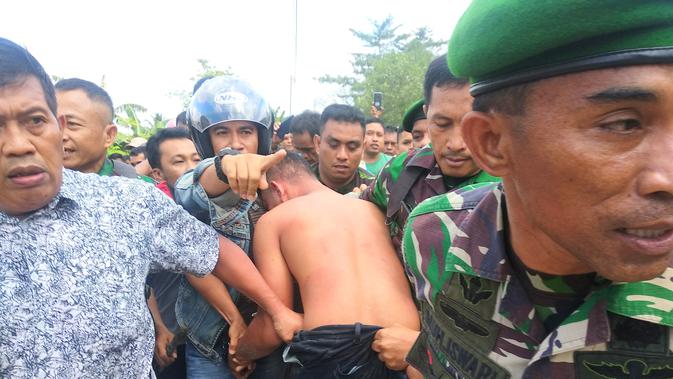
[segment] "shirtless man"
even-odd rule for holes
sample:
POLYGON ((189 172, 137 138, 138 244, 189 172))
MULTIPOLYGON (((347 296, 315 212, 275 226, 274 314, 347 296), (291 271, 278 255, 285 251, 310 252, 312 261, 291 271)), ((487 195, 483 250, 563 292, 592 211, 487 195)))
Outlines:
MULTIPOLYGON (((297 154, 289 154, 286 158, 267 172, 268 189, 261 192, 262 199, 269 211, 258 222, 253 244, 255 261, 261 274, 285 304, 291 307, 293 298, 293 278, 297 282, 304 310, 303 331, 296 334, 284 353, 285 362, 300 363, 293 368, 293 378, 333 377, 336 372, 349 373, 358 378, 404 378, 404 373, 387 369, 370 347, 376 332, 379 328, 399 324, 419 331, 419 320, 402 267, 396 256, 381 212, 370 203, 340 195, 321 184, 313 175, 303 159, 297 154), (357 223, 342 222, 357 219, 357 223)), ((281 344, 266 313, 259 311, 241 339, 233 360, 240 372, 245 362, 266 356, 281 344)))

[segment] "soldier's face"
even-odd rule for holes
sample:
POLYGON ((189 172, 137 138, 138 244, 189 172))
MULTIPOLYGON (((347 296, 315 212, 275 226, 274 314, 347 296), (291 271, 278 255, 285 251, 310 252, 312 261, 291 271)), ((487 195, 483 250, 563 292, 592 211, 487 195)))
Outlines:
POLYGON ((411 133, 406 131, 401 131, 398 136, 398 153, 403 153, 407 151, 412 147, 412 143, 413 141, 411 133))
POLYGON ((532 85, 526 96, 525 115, 518 117, 509 117, 499 144, 507 165, 504 181, 514 250, 538 245, 537 256, 551 258, 564 264, 575 260, 577 271, 596 272, 609 279, 620 281, 635 281, 649 279, 659 275, 671 262, 673 247, 673 65, 648 65, 590 71, 543 80, 532 85))
POLYGON ((351 179, 357 169, 362 156, 363 148, 364 134, 361 125, 358 123, 341 122, 333 120, 328 120, 325 125, 321 136, 314 138, 319 155, 319 163, 321 175, 325 175, 330 182, 339 183, 343 183, 351 179))
POLYGON ((430 139, 428 133, 428 122, 425 118, 414 122, 411 134, 412 134, 413 143, 413 147, 419 149, 425 147, 429 142, 430 144, 430 139))
POLYGON ((472 158, 472 154, 467 147, 462 136, 461 121, 464 115, 471 110, 472 98, 469 93, 469 85, 460 88, 442 87, 433 87, 429 104, 425 106, 428 126, 428 132, 432 146, 433 153, 443 175, 460 178, 474 175, 480 170, 472 158))
POLYGON ((60 91, 56 92, 59 116, 65 117, 67 123, 63 133, 63 146, 64 150, 63 163, 66 168, 87 173, 93 173, 98 172, 104 161, 108 147, 112 145, 116 137, 117 129, 112 122, 112 116, 109 109, 102 102, 91 100, 84 90, 76 89, 77 90, 60 91))

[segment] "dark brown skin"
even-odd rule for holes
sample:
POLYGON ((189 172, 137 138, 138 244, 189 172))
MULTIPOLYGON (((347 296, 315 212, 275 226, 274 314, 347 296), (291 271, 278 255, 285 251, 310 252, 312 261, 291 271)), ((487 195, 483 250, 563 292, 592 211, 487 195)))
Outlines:
POLYGON ((511 239, 514 250, 527 266, 538 271, 559 275, 594 272, 614 281, 638 281, 656 277, 670 264, 673 250, 673 113, 673 65, 650 65, 597 70, 546 79, 530 85, 523 116, 509 116, 499 113, 469 112, 463 120, 463 136, 477 163, 488 172, 503 178, 511 239))

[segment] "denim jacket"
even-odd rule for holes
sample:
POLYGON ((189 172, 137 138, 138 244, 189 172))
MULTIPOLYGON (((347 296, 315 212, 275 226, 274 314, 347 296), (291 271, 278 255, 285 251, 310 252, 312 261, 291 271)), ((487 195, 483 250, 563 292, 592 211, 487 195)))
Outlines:
MULTIPOLYGON (((176 202, 199 220, 212 226, 216 231, 236 244, 249 255, 253 228, 249 212, 261 210, 259 205, 251 201, 241 199, 230 190, 221 195, 210 199, 199 182, 199 178, 206 168, 213 164, 213 159, 209 158, 199 163, 195 169, 182 175, 176 183, 174 192, 176 202)), ((183 277, 181 282, 176 305, 176 317, 180 328, 185 330, 188 339, 199 351, 204 356, 214 361, 220 361, 226 353, 225 345, 218 345, 221 335, 228 330, 228 324, 220 315, 183 277)), ((238 299, 239 293, 233 288, 228 289, 234 303, 238 299)))

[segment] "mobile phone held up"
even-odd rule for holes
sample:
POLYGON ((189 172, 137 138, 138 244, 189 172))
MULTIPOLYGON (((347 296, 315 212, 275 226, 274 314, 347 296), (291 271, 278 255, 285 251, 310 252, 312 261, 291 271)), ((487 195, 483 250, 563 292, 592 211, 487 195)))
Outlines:
POLYGON ((381 92, 374 92, 373 95, 373 103, 374 107, 378 110, 382 110, 382 101, 383 93, 381 92))

